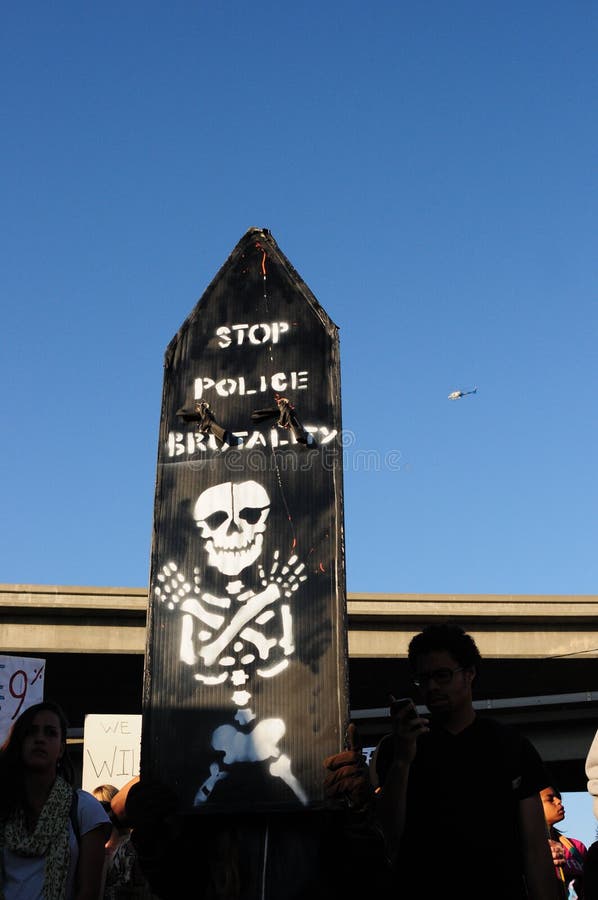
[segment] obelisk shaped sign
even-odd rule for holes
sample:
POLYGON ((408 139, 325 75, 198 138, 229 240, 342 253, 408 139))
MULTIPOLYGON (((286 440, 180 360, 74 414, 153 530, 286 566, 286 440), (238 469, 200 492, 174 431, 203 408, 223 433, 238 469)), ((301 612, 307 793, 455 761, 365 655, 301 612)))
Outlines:
POLYGON ((323 758, 341 749, 348 714, 339 343, 337 329, 266 229, 248 230, 166 349, 156 485, 144 691, 141 775, 170 783, 188 811, 312 808, 322 803, 323 758))

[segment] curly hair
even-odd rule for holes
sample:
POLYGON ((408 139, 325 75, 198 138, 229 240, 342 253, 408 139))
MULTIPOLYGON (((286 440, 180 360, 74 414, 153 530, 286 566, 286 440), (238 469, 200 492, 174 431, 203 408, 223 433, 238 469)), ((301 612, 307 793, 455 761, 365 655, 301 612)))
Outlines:
POLYGON ((411 639, 408 650, 408 662, 412 671, 416 671, 418 657, 431 652, 444 651, 450 653, 462 668, 475 668, 478 672, 481 662, 481 656, 474 640, 462 627, 455 623, 447 622, 443 623, 434 623, 429 625, 411 639))

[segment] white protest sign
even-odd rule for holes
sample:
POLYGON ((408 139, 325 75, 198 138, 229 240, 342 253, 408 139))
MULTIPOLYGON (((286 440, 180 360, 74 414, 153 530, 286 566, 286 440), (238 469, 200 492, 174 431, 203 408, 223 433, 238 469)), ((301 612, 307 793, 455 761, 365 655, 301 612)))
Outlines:
POLYGON ((4 741, 14 720, 28 707, 43 700, 44 692, 44 681, 45 659, 0 655, 0 744, 4 741))
POLYGON ((118 788, 123 786, 134 777, 139 774, 142 715, 87 714, 84 723, 84 736, 82 786, 84 790, 91 792, 101 784, 111 784, 118 788))

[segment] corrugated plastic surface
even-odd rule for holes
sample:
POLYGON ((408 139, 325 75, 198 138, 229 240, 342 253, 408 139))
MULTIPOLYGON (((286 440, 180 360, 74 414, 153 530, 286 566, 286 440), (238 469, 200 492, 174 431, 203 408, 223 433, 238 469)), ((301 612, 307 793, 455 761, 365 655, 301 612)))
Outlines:
POLYGON ((322 804, 322 758, 341 749, 348 712, 345 581, 344 566, 340 373, 338 330, 267 231, 251 228, 243 237, 167 348, 159 441, 151 568, 149 621, 144 684, 144 717, 141 764, 143 776, 165 780, 177 790, 185 808, 199 812, 245 809, 312 808, 322 804))

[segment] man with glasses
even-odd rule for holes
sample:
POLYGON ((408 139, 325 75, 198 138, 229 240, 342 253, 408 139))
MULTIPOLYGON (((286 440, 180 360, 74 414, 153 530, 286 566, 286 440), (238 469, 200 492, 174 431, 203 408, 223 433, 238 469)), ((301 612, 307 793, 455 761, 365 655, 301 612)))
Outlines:
POLYGON ((381 741, 372 761, 373 782, 378 784, 377 806, 400 896, 438 899, 454 895, 463 900, 554 900, 558 898, 539 791, 549 783, 540 757, 530 741, 511 728, 484 717, 478 717, 473 707, 472 686, 482 660, 473 638, 455 624, 432 624, 411 639, 408 656, 413 682, 430 714, 420 717, 412 701, 391 701, 392 733, 381 741))

